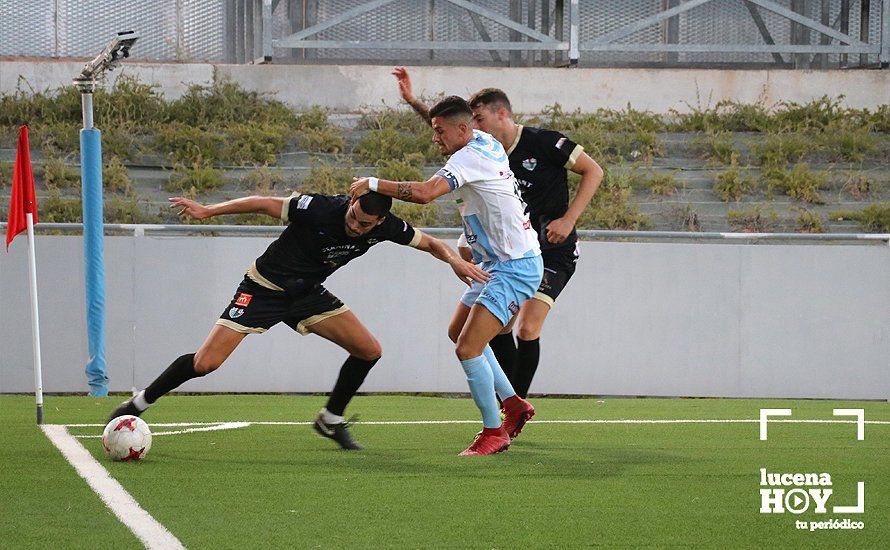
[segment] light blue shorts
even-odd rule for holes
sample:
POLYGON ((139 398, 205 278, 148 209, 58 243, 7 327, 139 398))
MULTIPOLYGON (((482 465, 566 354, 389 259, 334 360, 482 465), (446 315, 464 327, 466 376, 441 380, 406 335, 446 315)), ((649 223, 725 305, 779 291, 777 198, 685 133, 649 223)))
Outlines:
POLYGON ((481 284, 474 281, 470 287, 465 291, 460 300, 465 306, 472 307, 475 303, 483 306, 499 319, 503 325, 507 324, 514 315, 519 312, 520 306, 535 294, 541 282, 543 274, 543 258, 539 255, 533 257, 516 259, 500 262, 484 262, 479 267, 487 272, 492 276, 486 284, 481 284))

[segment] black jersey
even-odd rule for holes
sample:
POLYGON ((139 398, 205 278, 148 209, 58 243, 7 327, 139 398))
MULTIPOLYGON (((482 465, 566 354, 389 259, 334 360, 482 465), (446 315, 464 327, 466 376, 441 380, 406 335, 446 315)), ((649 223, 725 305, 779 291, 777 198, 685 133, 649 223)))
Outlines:
POLYGON ((367 233, 355 238, 349 237, 345 230, 345 217, 351 200, 348 195, 329 196, 317 194, 296 195, 284 204, 282 218, 290 223, 282 233, 255 262, 248 273, 249 277, 264 286, 298 295, 320 284, 335 271, 353 259, 362 255, 378 242, 389 241, 404 245, 412 244, 416 234, 415 228, 390 212, 383 222, 367 233))
POLYGON ((574 246, 577 240, 577 235, 575 230, 560 244, 549 243, 546 238, 546 227, 548 223, 562 217, 568 209, 569 199, 567 172, 573 165, 583 151, 583 147, 577 144, 559 132, 536 128, 520 126, 516 139, 508 150, 509 165, 517 180, 524 201, 528 206, 529 217, 539 236, 541 249, 574 246))

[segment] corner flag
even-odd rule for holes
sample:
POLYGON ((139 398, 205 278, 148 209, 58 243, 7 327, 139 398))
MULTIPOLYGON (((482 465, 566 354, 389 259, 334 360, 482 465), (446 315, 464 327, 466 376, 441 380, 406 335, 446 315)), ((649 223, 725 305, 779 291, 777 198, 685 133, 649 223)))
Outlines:
POLYGON ((14 166, 13 181, 9 213, 6 235, 6 243, 7 251, 14 237, 27 229, 27 214, 33 214, 33 222, 37 224, 37 203, 30 157, 27 126, 21 126, 19 130, 18 147, 14 166))
POLYGON ((37 410, 37 424, 43 424, 43 400, 41 362, 39 336, 39 321, 37 299, 36 265, 33 226, 37 221, 37 203, 30 156, 27 126, 20 126, 18 145, 13 175, 13 181, 6 237, 7 253, 11 241, 22 231, 27 230, 28 240, 28 254, 32 323, 32 341, 35 379, 35 391, 37 410))

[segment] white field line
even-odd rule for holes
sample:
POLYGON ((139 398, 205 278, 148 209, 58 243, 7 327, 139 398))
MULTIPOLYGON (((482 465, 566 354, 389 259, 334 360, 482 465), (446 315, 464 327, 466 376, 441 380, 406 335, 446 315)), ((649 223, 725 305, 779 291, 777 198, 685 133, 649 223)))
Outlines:
MULTIPOLYGON (((531 420, 532 424, 690 424, 756 424, 761 422, 757 419, 584 419, 564 420, 556 419, 554 420, 531 420)), ((151 423, 151 427, 171 428, 180 427, 189 429, 173 431, 153 432, 153 435, 171 435, 201 431, 221 430, 239 428, 255 425, 278 426, 305 426, 314 424, 308 421, 242 421, 226 422, 211 422, 151 423), (188 428, 193 426, 205 427, 207 428, 188 428)), ((432 425, 467 424, 478 424, 480 420, 410 420, 406 421, 358 421, 353 424, 368 426, 432 425)), ((799 424, 856 424, 857 420, 801 419, 769 420, 770 424, 782 423, 799 424)), ((65 426, 71 428, 104 427, 105 424, 88 423, 66 424, 65 426)), ((873 421, 864 421, 871 425, 890 425, 890 421, 873 421)), ((80 435, 75 437, 88 438, 98 437, 91 435, 80 435)))
MULTIPOLYGON (((249 426, 251 422, 226 422, 224 423, 209 425, 198 425, 201 427, 189 428, 181 430, 167 431, 153 431, 152 436, 178 435, 187 433, 224 430, 241 428, 249 426)), ((74 437, 82 439, 87 438, 100 438, 103 436, 101 435, 75 435, 74 437)), ((153 426, 158 426, 158 424, 154 424, 153 426)))
POLYGON ((115 515, 148 549, 180 549, 185 547, 174 535, 142 508, 136 501, 83 446, 78 440, 69 433, 64 425, 42 425, 42 430, 48 438, 60 451, 77 472, 115 515))

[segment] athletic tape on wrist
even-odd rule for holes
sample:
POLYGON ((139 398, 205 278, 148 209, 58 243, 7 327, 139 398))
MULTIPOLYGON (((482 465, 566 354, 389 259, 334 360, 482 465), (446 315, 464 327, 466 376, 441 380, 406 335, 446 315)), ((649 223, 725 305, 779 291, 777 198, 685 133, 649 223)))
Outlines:
POLYGON ((368 182, 369 190, 375 192, 378 190, 379 179, 376 177, 370 177, 368 182))

